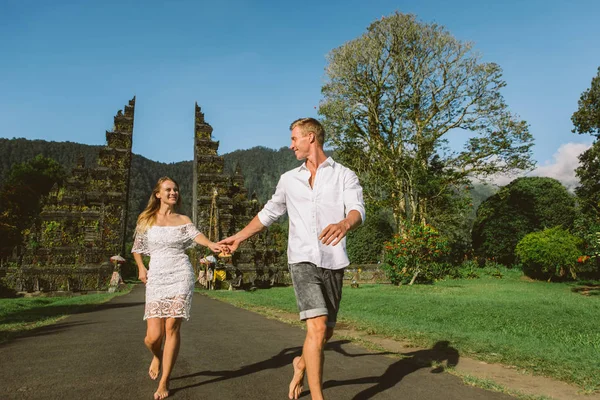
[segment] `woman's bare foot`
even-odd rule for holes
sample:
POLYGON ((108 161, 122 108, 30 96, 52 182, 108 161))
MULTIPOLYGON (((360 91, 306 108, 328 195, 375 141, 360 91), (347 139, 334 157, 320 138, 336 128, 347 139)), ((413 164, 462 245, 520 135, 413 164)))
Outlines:
POLYGON ((154 394, 154 399, 157 400, 161 400, 169 396, 168 385, 167 383, 160 382, 156 392, 154 394))
POLYGON ((293 364, 294 374, 289 386, 289 396, 288 394, 289 399, 298 399, 303 389, 303 382, 304 378, 305 370, 300 364, 301 360, 301 356, 294 357, 293 364))
POLYGON ((154 356, 151 362, 149 370, 149 375, 152 380, 156 380, 160 372, 160 360, 158 357, 154 356))

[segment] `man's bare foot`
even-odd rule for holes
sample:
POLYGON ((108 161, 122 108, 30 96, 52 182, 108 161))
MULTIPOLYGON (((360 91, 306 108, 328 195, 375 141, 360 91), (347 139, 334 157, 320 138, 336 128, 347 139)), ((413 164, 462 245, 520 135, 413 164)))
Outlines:
POLYGON ((159 374, 160 370, 160 360, 158 357, 154 356, 151 362, 151 364, 149 370, 149 375, 152 380, 156 380, 159 374))
POLYGON ((154 394, 154 399, 157 400, 161 400, 169 396, 168 386, 167 383, 160 382, 157 390, 154 394))
POLYGON ((294 357, 293 364, 294 374, 289 386, 289 396, 288 394, 289 399, 298 399, 303 389, 303 384, 305 369, 300 367, 301 356, 294 357))

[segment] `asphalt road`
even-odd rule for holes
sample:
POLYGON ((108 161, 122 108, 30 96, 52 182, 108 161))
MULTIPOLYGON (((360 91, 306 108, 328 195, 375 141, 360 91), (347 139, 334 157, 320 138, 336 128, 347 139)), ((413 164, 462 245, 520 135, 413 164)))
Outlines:
MULTIPOLYGON (((0 399, 151 399, 158 383, 149 379, 147 372, 151 356, 143 344, 145 329, 143 317, 144 287, 137 285, 130 294, 118 297, 92 311, 73 315, 57 324, 39 329, 0 346, 0 399)), ((299 354, 304 337, 304 330, 195 294, 190 321, 183 323, 181 351, 172 376, 170 399, 286 399, 292 371, 291 361, 299 354)), ((405 359, 370 351, 334 337, 327 347, 324 377, 324 394, 327 399, 485 399, 496 400, 513 398, 506 395, 464 385, 460 379, 431 367, 431 360, 461 362, 458 353, 451 348, 422 350, 405 359)), ((301 399, 311 399, 306 389, 301 399)))

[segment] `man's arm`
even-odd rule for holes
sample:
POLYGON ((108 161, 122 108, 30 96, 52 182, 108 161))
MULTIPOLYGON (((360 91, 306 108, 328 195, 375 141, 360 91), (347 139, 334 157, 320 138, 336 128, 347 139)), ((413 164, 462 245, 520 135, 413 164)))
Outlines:
POLYGON ((346 217, 338 223, 329 225, 323 230, 319 236, 319 240, 321 240, 323 244, 328 245, 332 244, 334 246, 338 244, 347 234, 350 231, 356 228, 362 224, 362 218, 361 213, 356 210, 351 210, 346 217))
POLYGON ((283 182, 283 177, 281 177, 277 185, 275 192, 272 197, 263 208, 252 220, 247 226, 237 233, 225 239, 221 240, 218 244, 224 244, 228 246, 230 252, 234 252, 238 247, 240 243, 252 236, 262 231, 284 214, 286 213, 285 190, 285 186, 283 182))
POLYGON ((267 228, 262 224, 258 216, 255 216, 248 225, 242 229, 242 230, 235 234, 218 242, 219 245, 223 244, 228 246, 230 252, 234 252, 239 246, 243 241, 267 228))

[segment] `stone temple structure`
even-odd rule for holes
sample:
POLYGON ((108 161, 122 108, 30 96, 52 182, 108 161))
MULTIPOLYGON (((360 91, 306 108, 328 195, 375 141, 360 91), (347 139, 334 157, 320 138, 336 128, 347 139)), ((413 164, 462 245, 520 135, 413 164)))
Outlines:
POLYGON ((20 268, 9 273, 16 289, 25 291, 42 290, 46 291, 67 290, 96 290, 106 288, 114 267, 109 261, 111 255, 124 254, 130 169, 132 157, 132 138, 134 121, 135 97, 114 118, 114 129, 106 132, 106 146, 100 151, 97 168, 86 168, 82 157, 62 187, 55 186, 49 194, 40 216, 41 224, 29 234, 20 268))
MULTIPOLYGON (((253 194, 249 199, 240 166, 236 166, 235 173, 231 177, 224 172, 224 158, 217 154, 219 142, 212 140, 213 128, 206 122, 200 107, 196 103, 195 108, 193 192, 193 214, 192 219, 202 232, 209 232, 209 237, 213 242, 229 236, 240 230, 255 216, 262 206, 253 194)), ((234 254, 231 261, 227 265, 227 283, 237 280, 238 284, 269 285, 285 281, 287 268, 283 268, 279 263, 281 255, 272 249, 267 231, 244 242, 234 254)))
MULTIPOLYGON (((114 267, 109 260, 114 255, 125 255, 125 233, 127 220, 135 104, 135 97, 114 116, 114 128, 106 133, 106 146, 100 150, 97 166, 87 168, 82 157, 65 183, 52 189, 44 204, 38 225, 34 227, 26 238, 26 245, 20 264, 7 271, 6 278, 14 289, 21 291, 83 291, 107 289, 114 267)), ((230 176, 224 172, 224 158, 218 155, 219 142, 212 140, 212 128, 205 120, 200 108, 195 105, 193 192, 193 222, 215 242, 231 235, 243 228, 256 214, 261 207, 255 196, 248 196, 240 166, 230 176)), ((269 232, 267 231, 244 242, 234 255, 219 264, 221 272, 226 271, 221 287, 252 285, 265 286, 286 281, 287 266, 281 262, 281 254, 273 249, 269 232)), ((205 248, 198 247, 190 252, 192 263, 198 268, 199 259, 206 255, 205 248)))

